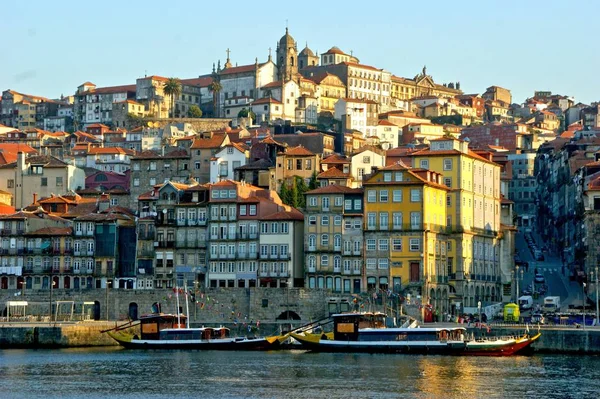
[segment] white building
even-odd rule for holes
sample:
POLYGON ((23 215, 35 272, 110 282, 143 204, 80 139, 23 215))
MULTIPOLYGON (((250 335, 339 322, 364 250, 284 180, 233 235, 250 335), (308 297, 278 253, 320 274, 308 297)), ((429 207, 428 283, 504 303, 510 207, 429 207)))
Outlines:
POLYGON ((129 85, 106 87, 97 88, 95 84, 87 82, 79 86, 75 95, 74 114, 75 121, 79 127, 85 126, 96 123, 112 124, 112 111, 114 103, 125 101, 129 98, 134 98, 136 91, 136 85, 129 85))
POLYGON ((341 99, 336 102, 334 116, 338 120, 342 120, 342 125, 347 129, 356 130, 362 132, 365 136, 367 125, 367 104, 359 100, 351 99, 341 99))
POLYGON ((215 183, 221 180, 234 180, 234 172, 235 168, 246 165, 249 153, 246 150, 243 145, 236 143, 230 143, 220 149, 211 160, 210 171, 210 182, 215 183))
POLYGON ((374 167, 380 168, 385 166, 385 156, 383 151, 371 146, 364 146, 351 156, 351 172, 354 179, 358 186, 362 186, 362 182, 365 176, 372 173, 374 167))
POLYGON ((87 153, 86 162, 86 167, 93 168, 103 171, 111 171, 119 173, 123 173, 130 169, 130 158, 134 155, 133 151, 119 147, 106 147, 104 148, 90 148, 87 153))

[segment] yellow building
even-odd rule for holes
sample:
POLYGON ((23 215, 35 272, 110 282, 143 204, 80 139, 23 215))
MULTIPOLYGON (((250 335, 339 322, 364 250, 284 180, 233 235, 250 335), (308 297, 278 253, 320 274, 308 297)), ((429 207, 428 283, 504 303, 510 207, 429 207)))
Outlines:
POLYGON ((446 234, 446 195, 449 190, 443 183, 441 174, 425 169, 410 168, 403 164, 399 163, 380 169, 363 182, 365 193, 365 225, 364 229, 365 243, 365 283, 368 291, 392 289, 396 292, 410 293, 415 298, 421 297, 421 303, 431 304, 441 313, 448 311, 448 301, 449 293, 446 254, 447 243, 446 234))
POLYGON ((502 294, 500 280, 501 270, 511 270, 510 265, 501 265, 500 254, 502 236, 500 220, 500 165, 470 150, 467 142, 451 138, 443 138, 431 141, 430 147, 413 153, 413 166, 433 170, 443 175, 443 183, 450 189, 446 197, 446 224, 449 234, 447 248, 447 260, 451 287, 450 304, 450 312, 457 313, 465 306, 477 306, 478 300, 485 304, 501 300, 502 294))
POLYGON ((341 98, 345 98, 346 87, 342 80, 337 76, 327 72, 322 72, 308 78, 308 79, 314 82, 318 87, 319 107, 318 111, 320 116, 333 117, 336 102, 341 98))

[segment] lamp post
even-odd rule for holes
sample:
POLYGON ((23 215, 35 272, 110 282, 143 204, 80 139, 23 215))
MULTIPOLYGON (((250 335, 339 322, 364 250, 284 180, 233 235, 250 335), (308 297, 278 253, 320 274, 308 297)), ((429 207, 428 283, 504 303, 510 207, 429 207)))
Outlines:
POLYGON ((52 309, 53 299, 53 290, 54 282, 52 274, 50 276, 50 294, 49 313, 49 320, 50 324, 52 323, 53 319, 53 313, 52 309))
POLYGON ((109 288, 112 283, 112 282, 107 276, 106 287, 106 320, 109 321, 109 288))
POLYGON ((482 320, 481 319, 481 301, 478 301, 478 307, 479 319, 479 323, 481 329, 482 320))
POLYGON ((586 301, 585 292, 586 284, 584 281, 582 286, 583 302, 583 329, 585 329, 585 309, 586 301))

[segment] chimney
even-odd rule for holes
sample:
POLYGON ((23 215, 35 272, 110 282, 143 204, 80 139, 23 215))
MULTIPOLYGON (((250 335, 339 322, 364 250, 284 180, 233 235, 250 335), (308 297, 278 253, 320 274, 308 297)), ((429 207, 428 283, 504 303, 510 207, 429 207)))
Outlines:
POLYGON ((99 213, 107 210, 110 206, 110 198, 109 194, 102 193, 99 200, 98 207, 98 211, 99 213))
POLYGON ((37 193, 33 193, 33 203, 34 205, 37 201, 37 197, 38 195, 37 193))
POLYGON ((26 166, 25 158, 26 156, 24 152, 20 152, 19 150, 17 157, 17 169, 22 172, 25 172, 27 167, 26 166))

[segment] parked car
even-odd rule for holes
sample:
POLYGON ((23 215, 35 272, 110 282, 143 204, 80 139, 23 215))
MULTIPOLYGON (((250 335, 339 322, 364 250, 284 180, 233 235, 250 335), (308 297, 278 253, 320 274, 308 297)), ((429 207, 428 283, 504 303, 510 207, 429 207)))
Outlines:
POLYGON ((535 275, 534 280, 537 283, 545 283, 545 278, 541 273, 540 275, 539 273, 535 275))
POLYGON ((535 251, 534 252, 534 256, 537 261, 544 261, 545 259, 544 255, 542 251, 537 250, 535 251))

